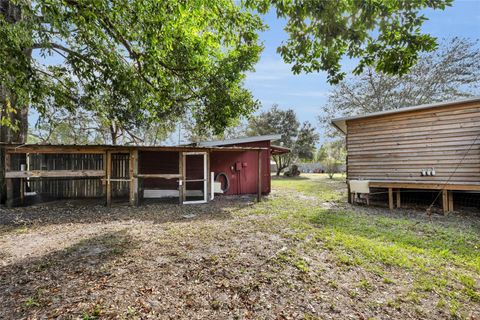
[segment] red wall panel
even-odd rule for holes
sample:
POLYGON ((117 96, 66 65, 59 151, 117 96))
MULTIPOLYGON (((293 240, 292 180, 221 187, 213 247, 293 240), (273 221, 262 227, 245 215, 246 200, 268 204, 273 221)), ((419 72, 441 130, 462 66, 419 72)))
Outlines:
MULTIPOLYGON (((216 174, 223 172, 227 175, 230 181, 230 188, 226 193, 227 195, 248 194, 257 193, 258 165, 258 158, 257 151, 227 152, 216 151, 211 153, 210 158, 210 170, 216 174)), ((261 155, 262 159, 262 193, 269 193, 271 188, 270 179, 270 150, 263 150, 261 155)), ((270 140, 250 143, 236 144, 232 146, 247 147, 261 147, 270 148, 270 140)))

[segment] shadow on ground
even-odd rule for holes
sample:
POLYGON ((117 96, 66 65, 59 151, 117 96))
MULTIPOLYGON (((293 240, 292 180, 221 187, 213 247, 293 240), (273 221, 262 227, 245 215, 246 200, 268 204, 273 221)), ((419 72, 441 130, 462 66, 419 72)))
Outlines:
POLYGON ((71 309, 82 309, 82 304, 96 300, 95 290, 101 287, 110 274, 110 270, 105 267, 110 260, 118 259, 137 244, 124 230, 98 235, 78 242, 70 247, 44 255, 40 257, 24 259, 14 264, 0 268, 0 300, 2 304, 0 315, 0 319, 40 318, 39 317, 53 318, 71 309), (48 306, 48 314, 37 314, 39 308, 48 306))
POLYGON ((138 207, 132 207, 125 203, 114 203, 110 209, 101 204, 101 201, 91 200, 60 201, 47 203, 34 206, 8 209, 0 209, 0 231, 5 232, 11 231, 21 227, 76 223, 104 223, 116 221, 149 221, 156 224, 163 223, 188 221, 192 219, 206 220, 222 220, 231 218, 231 213, 246 207, 256 205, 251 196, 242 197, 220 197, 207 204, 189 205, 181 205, 169 203, 156 203, 144 204, 138 207))

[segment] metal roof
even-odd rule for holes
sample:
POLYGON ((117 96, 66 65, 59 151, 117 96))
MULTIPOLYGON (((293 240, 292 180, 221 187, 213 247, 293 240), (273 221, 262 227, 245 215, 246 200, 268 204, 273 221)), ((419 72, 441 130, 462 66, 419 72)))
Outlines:
POLYGON ((87 154, 89 151, 98 152, 103 152, 108 150, 113 151, 126 151, 130 150, 153 151, 177 151, 181 152, 194 151, 229 151, 268 150, 268 148, 260 147, 241 147, 233 146, 229 147, 215 146, 210 147, 204 146, 147 146, 125 145, 105 145, 107 144, 100 145, 86 144, 82 145, 76 144, 10 144, 0 143, 0 147, 4 147, 11 153, 39 152, 42 153, 46 152, 51 153, 73 152, 80 153, 84 150, 87 154))
POLYGON ((275 134, 271 135, 264 135, 260 136, 246 137, 231 139, 223 140, 199 142, 195 145, 205 147, 222 146, 236 144, 255 142, 264 141, 273 141, 281 139, 281 135, 279 134, 275 134))
POLYGON ((398 109, 376 112, 364 115, 350 116, 346 117, 342 117, 331 120, 331 124, 336 128, 345 134, 347 133, 347 128, 346 121, 352 120, 361 119, 394 114, 405 112, 427 109, 436 108, 465 103, 474 102, 480 102, 480 95, 475 97, 452 101, 443 102, 406 107, 398 109))

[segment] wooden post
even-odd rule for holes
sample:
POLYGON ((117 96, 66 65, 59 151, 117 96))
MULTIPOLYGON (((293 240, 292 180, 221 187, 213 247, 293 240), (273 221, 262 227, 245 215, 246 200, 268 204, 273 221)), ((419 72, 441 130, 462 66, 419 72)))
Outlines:
POLYGON ((206 157, 206 166, 207 168, 206 173, 206 177, 203 178, 207 179, 207 190, 205 190, 207 197, 207 202, 209 202, 211 198, 211 184, 214 182, 210 180, 210 152, 207 152, 206 157))
POLYGON ((179 204, 183 204, 184 198, 183 185, 184 187, 184 161, 183 159, 184 157, 182 152, 178 152, 179 158, 178 164, 179 166, 179 172, 180 177, 178 181, 179 199, 179 204))
POLYGON ((260 202, 261 200, 262 186, 262 169, 261 164, 262 166, 261 155, 261 150, 257 151, 257 162, 258 166, 257 185, 257 202, 260 202))
MULTIPOLYGON (((8 208, 12 208, 13 206, 14 201, 13 196, 13 181, 10 177, 5 179, 6 185, 6 205, 8 208)), ((11 156, 6 150, 5 155, 5 174, 9 171, 11 171, 11 156)))
POLYGON ((401 189, 397 189, 396 194, 396 204, 397 208, 401 208, 401 189))
POLYGON ((449 190, 451 191, 448 191, 448 208, 449 212, 453 212, 454 210, 453 192, 453 191, 449 190))
POLYGON ((444 215, 447 215, 449 210, 448 201, 448 190, 444 189, 442 191, 442 208, 444 215))
POLYGON ((130 194, 130 205, 135 206, 139 206, 138 195, 138 150, 131 150, 130 153, 129 174, 130 180, 129 184, 130 194))
POLYGON ((106 165, 105 169, 106 171, 105 175, 106 177, 106 204, 109 208, 111 206, 112 198, 112 188, 110 179, 111 177, 111 164, 112 166, 111 159, 111 151, 107 151, 106 154, 106 165))
POLYGON ((348 202, 349 204, 353 204, 353 197, 351 192, 350 185, 348 179, 347 180, 347 186, 348 202))
POLYGON ((394 209, 393 192, 393 189, 392 188, 388 188, 388 197, 389 205, 389 209, 392 210, 394 209))

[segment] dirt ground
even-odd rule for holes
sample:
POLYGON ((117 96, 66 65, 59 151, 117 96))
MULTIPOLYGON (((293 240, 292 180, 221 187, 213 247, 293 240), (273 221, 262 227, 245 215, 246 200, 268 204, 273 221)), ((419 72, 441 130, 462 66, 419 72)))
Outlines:
MULTIPOLYGON (((338 252, 306 229, 298 229, 295 219, 283 219, 282 215, 300 199, 304 205, 301 210, 320 208, 327 210, 344 210, 345 202, 317 197, 310 192, 295 191, 274 184, 274 192, 258 205, 251 197, 222 197, 207 205, 182 206, 167 204, 153 204, 134 208, 117 204, 111 208, 78 202, 62 202, 0 211, 0 319, 266 319, 410 319, 462 317, 480 319, 480 302, 462 303, 462 313, 453 314, 438 306, 440 301, 421 295, 420 303, 392 298, 404 296, 414 285, 409 272, 404 272, 393 265, 389 266, 391 281, 402 285, 392 285, 371 268, 360 265, 339 263, 338 252)), ((344 193, 344 184, 332 181, 328 192, 344 193)), ((478 289, 478 274, 474 275, 474 290, 478 289)))

